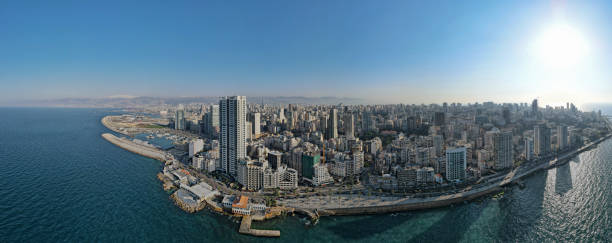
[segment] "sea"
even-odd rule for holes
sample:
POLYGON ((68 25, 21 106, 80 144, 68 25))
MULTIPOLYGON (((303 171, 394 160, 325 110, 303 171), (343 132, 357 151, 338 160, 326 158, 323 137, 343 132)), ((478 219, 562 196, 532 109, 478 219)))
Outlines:
POLYGON ((104 140, 100 134, 110 131, 100 124, 101 118, 115 111, 104 109, 45 108, 0 108, 0 242, 427 242, 612 242, 612 140, 604 141, 595 148, 579 155, 563 166, 534 174, 524 180, 526 188, 511 187, 500 197, 487 196, 475 201, 437 209, 391 214, 356 216, 323 217, 316 225, 307 225, 306 220, 296 216, 288 216, 263 222, 254 222, 254 228, 281 230, 281 238, 258 238, 238 234, 239 223, 234 219, 204 210, 194 214, 184 212, 174 205, 156 177, 161 168, 161 163, 126 151, 104 140))

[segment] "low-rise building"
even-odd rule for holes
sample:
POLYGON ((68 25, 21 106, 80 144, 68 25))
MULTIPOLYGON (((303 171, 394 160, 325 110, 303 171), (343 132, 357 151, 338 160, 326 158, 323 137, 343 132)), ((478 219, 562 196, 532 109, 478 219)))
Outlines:
POLYGON ((251 211, 248 204, 248 197, 246 196, 239 196, 234 199, 231 209, 232 207, 232 213, 236 214, 245 215, 250 215, 251 213, 251 211))

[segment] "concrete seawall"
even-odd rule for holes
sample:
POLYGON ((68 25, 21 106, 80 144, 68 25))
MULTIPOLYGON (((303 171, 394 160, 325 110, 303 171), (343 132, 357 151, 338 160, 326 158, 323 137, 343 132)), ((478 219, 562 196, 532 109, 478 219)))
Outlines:
POLYGON ((109 133, 105 133, 101 135, 101 136, 108 141, 124 149, 137 154, 150 158, 162 161, 163 163, 167 158, 166 154, 162 150, 152 147, 136 143, 128 139, 124 138, 120 138, 113 135, 109 133))

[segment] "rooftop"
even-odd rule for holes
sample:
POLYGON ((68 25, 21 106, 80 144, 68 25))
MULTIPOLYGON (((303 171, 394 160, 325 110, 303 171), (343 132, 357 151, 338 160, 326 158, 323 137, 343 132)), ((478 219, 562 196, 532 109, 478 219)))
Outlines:
POLYGON ((246 196, 240 196, 240 197, 235 199, 233 204, 232 207, 240 208, 245 209, 247 208, 248 202, 248 197, 246 196))

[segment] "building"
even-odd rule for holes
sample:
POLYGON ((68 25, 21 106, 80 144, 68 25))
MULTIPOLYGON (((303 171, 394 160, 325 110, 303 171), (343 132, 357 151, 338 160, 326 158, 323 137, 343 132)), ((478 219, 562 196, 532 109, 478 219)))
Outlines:
POLYGON ((525 146, 525 159, 529 161, 534 159, 534 141, 533 139, 528 137, 529 138, 525 138, 525 143, 524 148, 525 146))
POLYGON ((467 151, 465 147, 461 147, 459 148, 450 148, 446 150, 446 173, 445 175, 447 180, 452 182, 459 180, 464 180, 466 177, 466 155, 467 151))
POLYGON ((364 153, 362 152, 357 152, 357 151, 352 154, 352 159, 353 157, 352 163, 349 163, 347 167, 347 174, 352 175, 359 175, 364 165, 364 153))
POLYGON ((194 139, 196 140, 192 140, 189 144, 189 158, 191 158, 196 154, 202 151, 204 147, 204 141, 201 139, 194 139))
POLYGON ((310 179, 313 179, 314 175, 314 166, 320 162, 320 157, 317 153, 317 155, 311 155, 303 154, 302 157, 302 177, 310 179))
POLYGON ((435 176, 434 168, 430 167, 424 167, 416 170, 416 183, 419 184, 426 184, 433 183, 434 181, 434 174, 435 176))
POLYGON ((225 195, 222 200, 222 204, 223 208, 230 209, 232 208, 233 203, 236 198, 236 196, 232 195, 225 195))
POLYGON ((494 147, 493 145, 494 151, 494 168, 499 170, 500 169, 512 168, 514 159, 513 157, 513 149, 512 136, 513 136, 511 131, 506 131, 502 132, 499 132, 494 135, 493 139, 494 147))
POLYGON ((549 155, 551 151, 551 132, 549 127, 544 124, 539 124, 534 127, 534 152, 536 156, 541 157, 549 155))
POLYGON ((220 119, 220 159, 222 171, 231 175, 236 176, 236 169, 238 161, 246 158, 246 131, 245 127, 246 121, 246 96, 233 96, 221 99, 219 103, 220 119))
POLYGON ((260 118, 261 114, 256 112, 251 114, 251 121, 252 129, 251 127, 252 134, 252 138, 256 139, 257 138, 260 136, 261 132, 261 127, 260 118))
POLYGON ((282 160, 282 153, 277 151, 271 151, 269 152, 267 157, 269 166, 273 169, 276 170, 281 166, 282 160))
POLYGON ((220 121, 219 114, 219 105, 211 105, 208 112, 204 115, 203 120, 204 127, 203 130, 204 134, 211 138, 215 138, 218 136, 219 130, 219 119, 220 121))
POLYGON ((434 115, 434 125, 437 126, 444 126, 445 124, 445 113, 443 112, 435 112, 434 115))
POLYGON ((444 156, 439 156, 435 161, 435 172, 441 174, 446 174, 446 157, 444 156))
POLYGON ((175 130, 186 130, 186 125, 185 114, 182 105, 175 111, 175 121, 174 119, 175 130))
POLYGON ((312 181, 315 186, 318 186, 331 183, 334 181, 328 171, 327 166, 321 163, 319 163, 314 166, 314 176, 312 181))
POLYGON ((416 185, 417 181, 417 173, 418 167, 410 167, 408 168, 404 168, 397 171, 397 182, 399 187, 402 188, 408 187, 416 185))
POLYGON ((263 177, 263 188, 265 189, 269 189, 278 188, 278 173, 271 168, 267 168, 264 170, 263 177))
POLYGON ((298 185, 298 172, 294 169, 283 166, 279 168, 278 173, 278 187, 283 190, 297 189, 298 185))
POLYGON ((569 145, 568 142, 568 127, 563 125, 559 125, 557 128, 557 142, 558 150, 563 150, 567 149, 569 145))
POLYGON ((429 165, 430 161, 430 149, 428 148, 417 148, 415 155, 415 163, 421 166, 425 166, 429 165))
POLYGON ((354 119, 354 115, 351 113, 346 113, 344 116, 344 122, 343 120, 344 130, 344 135, 348 138, 354 138, 354 123, 355 123, 354 119))
POLYGON ((338 111, 334 108, 335 109, 331 109, 330 116, 327 121, 328 122, 327 127, 326 138, 328 139, 332 138, 336 138, 338 137, 338 133, 337 129, 338 125, 337 116, 338 111))
POLYGON ((197 169, 202 170, 202 169, 206 169, 206 166, 204 162, 205 160, 203 156, 199 155, 196 155, 192 157, 192 166, 197 169))
POLYGON ((250 215, 251 213, 250 207, 248 202, 249 200, 247 196, 236 196, 232 204, 232 213, 236 214, 245 215, 250 215))
POLYGON ((238 166, 237 171, 237 180, 242 186, 248 190, 252 191, 256 191, 264 188, 264 170, 263 163, 259 162, 251 162, 241 161, 238 166))

